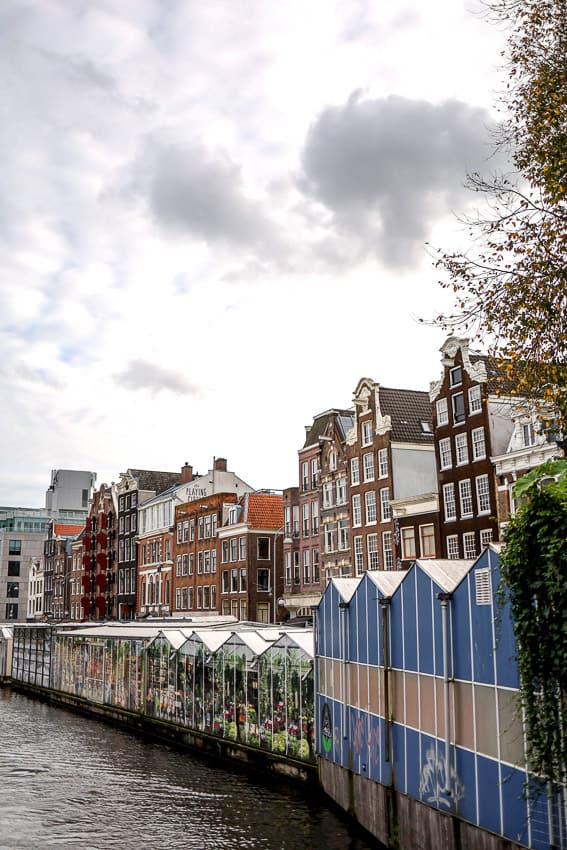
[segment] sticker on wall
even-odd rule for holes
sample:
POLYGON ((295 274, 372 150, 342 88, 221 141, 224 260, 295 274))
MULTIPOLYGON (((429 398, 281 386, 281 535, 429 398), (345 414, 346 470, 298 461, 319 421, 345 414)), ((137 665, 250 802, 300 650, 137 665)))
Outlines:
POLYGON ((436 804, 451 809, 464 795, 465 789, 453 767, 450 771, 449 783, 446 783, 445 759, 431 747, 426 751, 426 759, 420 773, 420 795, 426 802, 436 804))
POLYGON ((333 733, 330 709, 328 704, 324 703, 322 708, 321 721, 321 738, 323 750, 326 753, 330 753, 333 745, 333 733))

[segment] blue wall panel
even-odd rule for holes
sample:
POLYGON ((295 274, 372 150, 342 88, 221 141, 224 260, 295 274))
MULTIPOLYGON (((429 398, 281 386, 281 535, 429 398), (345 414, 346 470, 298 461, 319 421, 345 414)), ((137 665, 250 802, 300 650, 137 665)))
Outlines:
POLYGON ((525 792, 525 772, 512 768, 503 767, 502 774, 502 790, 504 797, 503 801, 504 829, 504 834, 511 839, 519 843, 528 845, 527 804, 525 792))
POLYGON ((466 681, 472 681, 471 648, 469 598, 469 579, 468 575, 455 591, 451 605, 452 609, 453 643, 453 658, 454 664, 453 673, 455 678, 466 681))
POLYGON ((497 762, 479 755, 477 761, 479 812, 479 826, 500 834, 500 781, 497 762))
POLYGON ((415 574, 413 570, 412 573, 405 578, 400 587, 403 597, 403 606, 404 618, 403 622, 404 642, 404 670, 417 671, 417 637, 416 604, 415 574))
MULTIPOLYGON (((417 581, 417 587, 419 626, 419 664, 420 672, 429 674, 433 674, 433 621, 431 593, 431 589, 432 585, 430 580, 421 570, 417 569, 415 573, 417 581)), ((436 600, 432 604, 438 604, 436 600)))

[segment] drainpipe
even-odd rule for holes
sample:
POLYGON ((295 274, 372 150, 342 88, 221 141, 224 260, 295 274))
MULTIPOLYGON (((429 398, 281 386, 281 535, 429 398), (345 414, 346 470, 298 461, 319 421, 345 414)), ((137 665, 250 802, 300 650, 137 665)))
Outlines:
POLYGON ((389 675, 388 625, 388 615, 391 597, 381 597, 379 600, 381 608, 382 624, 383 664, 384 715, 385 727, 385 761, 390 762, 390 740, 389 675))
POLYGON ((348 734, 347 723, 348 719, 347 702, 347 666, 348 661, 347 644, 347 639, 348 635, 347 630, 348 603, 344 602, 339 602, 340 622, 341 646, 341 672, 342 712, 342 720, 343 738, 348 738, 348 734))
POLYGON ((448 608, 451 598, 451 594, 447 593, 438 593, 437 598, 441 601, 442 623, 443 661, 443 672, 444 714, 445 742, 445 784, 443 790, 447 795, 451 795, 450 770, 450 722, 449 699, 449 650, 448 619, 448 608))
POLYGON ((319 663, 319 641, 318 637, 319 621, 319 614, 318 605, 311 606, 313 619, 314 656, 313 661, 313 683, 314 725, 314 732, 316 752, 319 752, 319 717, 318 702, 317 698, 320 694, 319 663))

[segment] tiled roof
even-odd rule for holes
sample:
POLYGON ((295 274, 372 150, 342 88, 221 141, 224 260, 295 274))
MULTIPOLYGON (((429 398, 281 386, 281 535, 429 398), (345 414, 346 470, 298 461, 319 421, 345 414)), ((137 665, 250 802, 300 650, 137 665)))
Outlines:
POLYGON ((138 489, 148 491, 153 491, 157 495, 177 484, 181 483, 181 473, 146 470, 129 469, 128 473, 138 481, 138 489))
POLYGON ((400 442, 415 442, 429 444, 433 444, 432 410, 428 392, 400 389, 393 389, 380 386, 379 391, 379 401, 382 414, 391 416, 392 432, 392 440, 400 442))
POLYGON ((282 528, 284 520, 283 511, 283 496, 261 493, 250 493, 245 496, 247 504, 247 514, 244 519, 248 522, 251 528, 257 528, 278 530, 282 528))
POLYGON ((66 524, 61 522, 57 522, 54 526, 54 532, 55 536, 69 537, 73 537, 78 535, 82 532, 84 528, 84 524, 66 524))

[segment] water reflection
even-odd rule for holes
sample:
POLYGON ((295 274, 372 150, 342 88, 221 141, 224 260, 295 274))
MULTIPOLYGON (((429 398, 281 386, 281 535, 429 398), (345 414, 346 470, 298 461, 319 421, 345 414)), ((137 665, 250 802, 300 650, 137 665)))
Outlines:
POLYGON ((317 799, 305 800, 306 788, 286 785, 273 779, 262 780, 203 761, 160 744, 149 742, 100 722, 51 707, 11 691, 0 689, 0 850, 36 850, 40 847, 86 848, 90 850, 140 850, 141 845, 151 850, 231 850, 238 848, 277 850, 370 850, 370 845, 349 831, 349 827, 317 799))

